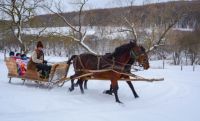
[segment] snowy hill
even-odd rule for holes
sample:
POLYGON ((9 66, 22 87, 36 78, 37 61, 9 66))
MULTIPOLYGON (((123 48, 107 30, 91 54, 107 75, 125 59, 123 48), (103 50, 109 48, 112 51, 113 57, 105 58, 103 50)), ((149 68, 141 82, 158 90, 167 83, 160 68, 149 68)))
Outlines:
MULTIPOLYGON (((140 97, 141 98, 135 99, 128 86, 125 82, 119 82, 119 97, 124 104, 117 104, 114 100, 114 96, 111 96, 103 94, 103 90, 108 89, 110 82, 108 81, 96 81, 98 80, 88 82, 88 88, 82 96, 78 87, 73 93, 68 91, 70 84, 68 81, 62 88, 54 88, 50 90, 43 88, 36 87, 35 83, 31 82, 27 82, 23 86, 21 80, 17 79, 13 79, 11 84, 8 83, 7 70, 3 60, 3 54, 0 52, 0 76, 1 74, 0 83, 0 117, 1 121, 66 121, 70 120, 77 121, 129 121, 133 120, 138 121, 200 121, 199 111, 200 113, 200 98, 199 94, 200 90, 200 82, 199 78, 200 70, 199 66, 194 73, 191 66, 185 67, 183 71, 180 71, 180 67, 167 65, 165 69, 159 69, 162 63, 159 61, 150 62, 152 68, 147 71, 141 71, 136 74, 147 77, 164 77, 165 81, 152 83, 142 82, 135 82, 133 83, 140 97)), ((59 61, 66 60, 66 58, 50 57, 50 61, 59 61)), ((73 69, 70 69, 70 74, 72 74, 73 69)))

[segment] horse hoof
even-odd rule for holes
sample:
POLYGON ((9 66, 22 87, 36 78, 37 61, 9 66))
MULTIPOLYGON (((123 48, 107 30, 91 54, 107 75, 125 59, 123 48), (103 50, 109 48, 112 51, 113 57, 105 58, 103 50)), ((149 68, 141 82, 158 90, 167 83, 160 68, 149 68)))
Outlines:
POLYGON ((112 92, 110 90, 106 90, 102 92, 105 94, 113 95, 112 94, 112 92))
POLYGON ((120 101, 119 100, 115 101, 120 104, 124 104, 120 101))
POLYGON ((71 93, 74 89, 73 88, 69 88, 69 90, 71 93))
POLYGON ((135 98, 139 98, 138 94, 136 97, 135 95, 135 98))

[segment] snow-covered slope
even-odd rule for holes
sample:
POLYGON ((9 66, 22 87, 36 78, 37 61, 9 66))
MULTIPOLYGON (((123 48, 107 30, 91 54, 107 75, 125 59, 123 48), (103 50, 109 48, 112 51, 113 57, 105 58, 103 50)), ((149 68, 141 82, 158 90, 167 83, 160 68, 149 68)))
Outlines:
MULTIPOLYGON (((109 88, 110 82, 108 81, 91 80, 88 84, 88 88, 82 96, 78 88, 73 92, 68 91, 70 84, 69 82, 64 85, 64 87, 59 88, 55 88, 51 90, 37 87, 33 82, 27 82, 23 86, 21 80, 17 79, 13 79, 11 84, 8 83, 7 70, 3 60, 3 54, 0 53, 0 119, 2 121, 71 121, 69 120, 78 121, 132 121, 130 120, 139 121, 200 121, 199 111, 200 113, 200 98, 199 94, 200 90, 200 80, 199 78, 200 70, 199 66, 194 73, 191 66, 185 67, 183 71, 180 71, 180 67, 167 65, 165 69, 157 69, 162 63, 158 61, 152 62, 151 63, 152 68, 147 71, 143 71, 136 73, 145 77, 164 77, 166 81, 152 83, 142 82, 133 82, 134 85, 140 97, 141 98, 135 99, 128 86, 125 82, 119 82, 119 97, 124 104, 117 104, 114 100, 114 96, 104 95, 102 91, 109 88)), ((61 61, 66 59, 64 58, 57 58, 51 57, 52 61, 61 61)), ((70 69, 70 74, 72 74, 73 69, 70 69)))

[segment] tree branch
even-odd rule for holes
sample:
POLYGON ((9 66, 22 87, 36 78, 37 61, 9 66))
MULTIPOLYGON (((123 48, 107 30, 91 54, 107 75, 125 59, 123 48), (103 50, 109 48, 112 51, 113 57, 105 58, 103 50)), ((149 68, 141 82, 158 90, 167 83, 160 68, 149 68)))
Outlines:
POLYGON ((74 4, 79 4, 81 5, 79 10, 78 19, 78 28, 77 28, 70 23, 62 14, 63 13, 64 13, 61 9, 60 2, 56 7, 56 8, 58 12, 53 11, 50 7, 46 6, 44 7, 46 8, 51 12, 55 14, 64 21, 67 26, 71 28, 73 35, 74 36, 66 36, 69 37, 76 41, 85 49, 90 52, 94 54, 96 54, 93 50, 88 47, 84 42, 86 35, 87 32, 86 31, 82 32, 82 23, 81 21, 82 13, 84 6, 88 0, 83 0, 83 2, 79 2, 74 4))
POLYGON ((128 24, 131 29, 131 30, 128 31, 131 32, 133 35, 135 40, 137 41, 137 35, 135 27, 135 24, 130 22, 129 21, 125 16, 124 19, 127 24, 128 24))
POLYGON ((175 21, 169 25, 168 26, 166 30, 165 28, 165 30, 161 35, 157 42, 156 43, 156 44, 151 47, 150 48, 150 49, 146 51, 148 53, 153 50, 160 46, 164 46, 164 44, 161 44, 161 42, 166 35, 169 30, 176 24, 178 20, 175 21))

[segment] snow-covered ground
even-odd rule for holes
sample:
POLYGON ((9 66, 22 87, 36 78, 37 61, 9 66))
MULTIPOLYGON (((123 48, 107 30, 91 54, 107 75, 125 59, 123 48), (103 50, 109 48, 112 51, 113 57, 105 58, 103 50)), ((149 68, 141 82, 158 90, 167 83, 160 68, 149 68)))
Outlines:
MULTIPOLYGON (((73 93, 68 91, 70 84, 69 82, 60 88, 54 88, 50 90, 45 88, 39 88, 32 82, 27 82, 23 86, 21 80, 17 79, 13 79, 11 84, 8 83, 7 70, 3 60, 3 54, 0 52, 0 118, 1 121, 71 121, 69 120, 78 121, 132 121, 130 120, 139 121, 200 121, 200 95, 200 67, 196 68, 194 73, 191 66, 184 67, 184 71, 181 71, 179 66, 171 66, 167 64, 165 69, 160 69, 163 62, 157 61, 152 61, 151 66, 152 68, 146 71, 137 72, 137 74, 146 77, 164 77, 165 81, 152 83, 144 82, 135 82, 133 83, 140 97, 141 98, 135 99, 128 86, 125 82, 119 82, 119 97, 124 104, 115 103, 114 96, 106 95, 102 93, 104 89, 109 89, 110 81, 92 81, 88 82, 88 90, 85 90, 85 94, 81 94, 78 87, 73 93)), ((50 57, 50 61, 61 61, 66 60, 66 58, 50 57)), ((70 69, 70 74, 72 73, 73 69, 70 69)))

